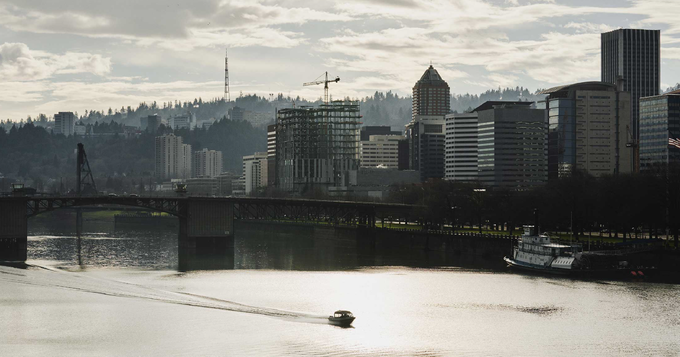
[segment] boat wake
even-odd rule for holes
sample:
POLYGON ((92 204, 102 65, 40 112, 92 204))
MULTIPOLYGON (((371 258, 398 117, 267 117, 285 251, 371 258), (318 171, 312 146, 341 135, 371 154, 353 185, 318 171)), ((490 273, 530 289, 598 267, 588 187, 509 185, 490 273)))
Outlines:
POLYGON ((29 269, 19 269, 0 265, 0 285, 7 285, 4 283, 12 283, 40 287, 54 288, 115 297, 139 299, 165 303, 235 312, 260 315, 297 322, 327 324, 328 320, 327 316, 262 307, 253 306, 212 297, 183 292, 168 291, 117 280, 102 278, 83 273, 62 271, 48 266, 28 265, 29 269))

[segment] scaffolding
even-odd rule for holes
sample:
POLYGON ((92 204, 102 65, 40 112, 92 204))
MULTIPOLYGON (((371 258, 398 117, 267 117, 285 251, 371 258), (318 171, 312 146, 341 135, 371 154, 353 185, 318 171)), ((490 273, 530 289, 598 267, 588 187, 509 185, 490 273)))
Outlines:
POLYGON ((356 176, 359 165, 359 132, 361 116, 358 101, 334 101, 317 107, 303 107, 282 109, 277 112, 276 137, 277 187, 287 191, 302 193, 316 187, 326 190, 330 186, 339 187, 356 184, 356 176))

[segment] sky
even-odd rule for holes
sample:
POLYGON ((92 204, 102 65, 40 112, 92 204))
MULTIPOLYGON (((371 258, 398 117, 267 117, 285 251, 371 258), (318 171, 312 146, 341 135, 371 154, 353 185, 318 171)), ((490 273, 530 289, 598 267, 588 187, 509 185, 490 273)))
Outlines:
POLYGON ((448 83, 453 94, 477 94, 493 88, 522 86, 532 90, 581 81, 600 80, 600 33, 619 28, 661 29, 662 89, 676 84, 680 79, 680 0, 339 0, 335 1, 205 0, 0 0, 0 119, 17 120, 42 113, 50 116, 60 111, 104 110, 146 102, 222 98, 224 90, 224 55, 228 47, 231 98, 250 93, 268 97, 270 93, 317 99, 323 95, 323 86, 301 86, 327 72, 341 81, 330 85, 331 96, 359 98, 380 91, 392 91, 406 96, 431 62, 448 83))

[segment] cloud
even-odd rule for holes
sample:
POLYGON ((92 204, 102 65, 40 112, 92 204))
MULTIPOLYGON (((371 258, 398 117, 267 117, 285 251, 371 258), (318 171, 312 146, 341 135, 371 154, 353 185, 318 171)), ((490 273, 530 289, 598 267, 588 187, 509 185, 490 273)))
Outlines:
POLYGON ((32 55, 27 45, 20 43, 5 43, 0 46, 0 79, 7 81, 11 80, 32 79, 39 79, 48 77, 53 72, 45 62, 37 59, 32 55))
POLYGON ((98 54, 68 52, 62 55, 57 55, 39 51, 31 51, 27 45, 23 43, 5 43, 0 46, 0 79, 7 81, 26 81, 46 79, 56 74, 90 73, 102 76, 111 71, 111 60, 98 54))
MULTIPOLYGON (((0 102, 15 103, 36 102, 44 99, 44 92, 48 91, 51 83, 44 81, 22 82, 8 81, 10 82, 4 82, 0 87, 0 102)), ((0 113, 1 116, 8 113, 0 113)))
POLYGON ((341 13, 332 13, 305 7, 286 7, 254 1, 241 1, 199 0, 176 2, 161 0, 116 0, 100 0, 57 2, 50 0, 2 0, 0 4, 0 24, 14 31, 60 34, 72 34, 89 37, 100 37, 120 39, 136 42, 143 46, 160 45, 165 48, 179 50, 203 46, 242 46, 291 47, 302 43, 300 33, 279 29, 283 25, 300 25, 308 22, 351 21, 350 17, 341 13))
POLYGON ((598 33, 609 32, 616 29, 615 27, 604 24, 597 24, 589 22, 569 22, 568 24, 564 25, 564 29, 565 28, 575 29, 577 33, 598 33))
POLYGON ((671 59, 680 60, 680 48, 678 47, 664 47, 666 48, 662 48, 661 53, 662 58, 665 59, 671 59))
POLYGON ((445 80, 450 82, 469 76, 462 67, 482 67, 487 71, 495 74, 486 78, 495 85, 516 85, 507 79, 518 79, 513 73, 523 73, 536 80, 552 83, 566 83, 599 77, 599 34, 564 34, 553 32, 542 35, 536 40, 511 41, 503 36, 494 36, 490 34, 464 35, 441 35, 419 28, 400 28, 367 33, 357 33, 351 32, 322 40, 323 49, 335 56, 329 62, 332 67, 393 77, 412 85, 422 73, 426 65, 424 60, 432 59, 445 80))

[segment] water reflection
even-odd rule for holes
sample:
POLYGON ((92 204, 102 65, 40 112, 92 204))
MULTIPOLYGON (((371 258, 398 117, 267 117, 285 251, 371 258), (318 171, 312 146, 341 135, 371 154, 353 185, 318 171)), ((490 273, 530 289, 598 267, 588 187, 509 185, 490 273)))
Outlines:
POLYGON ((124 230, 83 233, 80 237, 68 229, 33 230, 29 233, 28 252, 29 260, 53 260, 65 265, 88 267, 130 267, 150 269, 170 269, 182 271, 228 269, 263 269, 317 271, 350 270, 368 266, 388 266, 431 267, 453 266, 474 269, 504 269, 502 262, 475 257, 468 257, 445 252, 413 250, 382 252, 370 252, 358 248, 354 242, 325 240, 307 236, 284 234, 275 236, 265 233, 236 233, 233 250, 228 247, 214 247, 192 251, 178 251, 177 232, 170 230, 143 231, 139 230, 124 230))

